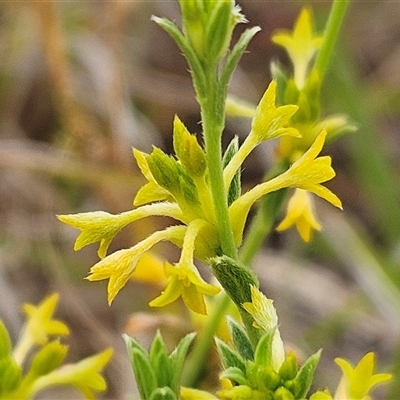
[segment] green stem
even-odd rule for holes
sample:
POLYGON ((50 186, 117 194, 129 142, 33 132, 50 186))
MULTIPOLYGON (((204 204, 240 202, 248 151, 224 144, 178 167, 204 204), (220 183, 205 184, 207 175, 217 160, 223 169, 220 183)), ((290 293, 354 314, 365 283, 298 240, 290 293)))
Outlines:
POLYGON ((234 259, 237 259, 237 250, 229 216, 227 199, 224 187, 222 158, 221 149, 221 140, 225 122, 225 114, 226 88, 221 88, 218 78, 217 66, 213 66, 209 71, 208 78, 207 92, 203 96, 199 96, 199 101, 202 110, 203 132, 207 157, 207 162, 209 173, 209 181, 211 189, 217 222, 222 253, 234 259))
POLYGON ((325 30, 323 43, 321 48, 316 59, 314 66, 314 70, 317 71, 320 78, 321 82, 325 74, 332 56, 334 47, 339 34, 340 29, 350 2, 350 0, 334 0, 329 16, 325 30))
POLYGON ((215 333, 222 320, 226 315, 226 311, 231 303, 231 299, 226 293, 222 293, 214 306, 212 313, 206 323, 206 324, 196 339, 195 343, 186 367, 184 370, 181 380, 183 386, 190 387, 195 387, 199 380, 204 370, 205 362, 213 342, 215 333))

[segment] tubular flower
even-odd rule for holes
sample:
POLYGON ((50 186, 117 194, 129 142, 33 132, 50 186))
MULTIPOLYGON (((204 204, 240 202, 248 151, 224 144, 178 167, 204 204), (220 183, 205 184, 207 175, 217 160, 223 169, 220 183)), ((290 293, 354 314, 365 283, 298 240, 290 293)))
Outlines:
POLYGON ((159 297, 150 302, 150 306, 160 307, 171 303, 181 296, 187 307, 200 314, 206 314, 206 307, 203 295, 213 296, 221 290, 217 287, 207 283, 202 279, 197 269, 192 262, 196 236, 204 224, 203 220, 196 220, 191 223, 187 229, 183 243, 181 257, 179 263, 174 266, 168 263, 165 264, 164 270, 169 281, 165 290, 159 297))
POLYGON ((186 230, 186 226, 174 226, 168 228, 163 231, 157 231, 131 248, 117 251, 95 264, 90 270, 90 275, 86 278, 90 281, 109 279, 108 288, 108 301, 110 305, 117 294, 125 285, 131 277, 142 255, 157 243, 161 241, 174 239, 177 240, 182 239, 186 230))
POLYGON ((24 304, 24 311, 27 317, 27 321, 22 332, 21 337, 14 351, 14 357, 17 363, 21 365, 26 356, 32 347, 39 345, 44 346, 48 341, 50 336, 64 336, 69 334, 69 328, 62 322, 53 318, 59 299, 59 295, 55 293, 44 299, 41 303, 36 306, 29 304, 24 304))
POLYGON ((161 307, 173 302, 181 296, 187 307, 200 314, 206 314, 206 308, 203 295, 213 296, 221 290, 217 287, 207 283, 202 279, 197 269, 194 265, 182 265, 178 264, 174 266, 166 262, 165 269, 165 273, 169 280, 166 288, 160 296, 150 302, 150 306, 157 307, 161 307))
POLYGON ((375 354, 371 352, 365 355, 354 368, 349 362, 344 359, 340 358, 335 359, 335 361, 343 371, 343 377, 341 383, 339 386, 338 391, 335 395, 335 399, 362 400, 367 400, 369 392, 371 391, 373 387, 379 384, 387 382, 392 378, 392 375, 387 373, 374 374, 375 364, 375 354))
POLYGON ((228 188, 236 172, 240 167, 245 159, 255 147, 264 141, 286 135, 297 137, 301 137, 298 130, 289 126, 289 120, 296 112, 299 107, 292 105, 276 106, 276 95, 277 85, 275 81, 271 81, 268 87, 255 111, 252 121, 251 131, 238 151, 232 158, 224 170, 224 178, 225 188, 228 188))
POLYGON ((290 228, 291 226, 295 225, 301 237, 305 242, 309 242, 311 238, 312 230, 321 230, 321 226, 317 220, 314 211, 313 202, 310 193, 302 189, 296 189, 294 194, 289 201, 286 216, 278 226, 276 229, 279 231, 283 231, 290 228))
POLYGON ((311 192, 323 198, 335 206, 341 208, 341 202, 337 196, 321 184, 331 179, 336 175, 331 165, 331 158, 328 156, 317 157, 322 149, 326 135, 326 131, 322 131, 315 141, 306 153, 301 157, 285 172, 277 177, 256 186, 240 197, 231 205, 229 210, 236 241, 240 244, 245 222, 249 211, 253 204, 264 195, 281 189, 287 187, 291 187, 303 189, 311 192))
POLYGON ((293 32, 282 30, 275 33, 272 38, 272 41, 285 48, 294 66, 294 71, 295 81, 298 88, 302 89, 306 81, 308 67, 310 62, 322 44, 323 38, 314 34, 313 29, 313 18, 311 8, 303 8, 294 26, 293 32))

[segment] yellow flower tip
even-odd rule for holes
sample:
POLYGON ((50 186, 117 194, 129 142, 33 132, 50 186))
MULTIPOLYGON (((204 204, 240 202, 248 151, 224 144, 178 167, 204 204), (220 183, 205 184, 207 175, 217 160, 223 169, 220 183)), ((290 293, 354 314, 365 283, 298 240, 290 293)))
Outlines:
POLYGON ((375 366, 375 354, 371 351, 363 357, 355 367, 354 367, 346 360, 342 358, 336 358, 335 361, 338 366, 342 369, 343 376, 347 398, 354 400, 361 400, 370 393, 374 386, 379 384, 389 382, 392 378, 392 374, 384 373, 374 374, 375 366))
POLYGON ((276 95, 277 85, 276 81, 272 80, 257 106, 255 114, 252 121, 251 136, 256 143, 286 135, 297 137, 301 137, 300 132, 295 128, 288 126, 290 118, 298 111, 298 105, 290 105, 276 106, 276 95))
POLYGON ((109 279, 107 290, 108 294, 108 303, 110 305, 120 290, 124 287, 131 277, 136 267, 138 260, 142 254, 134 247, 131 248, 119 250, 101 260, 92 267, 89 274, 86 279, 90 281, 95 281, 109 279))
POLYGON ((314 34, 313 30, 313 17, 311 8, 304 7, 294 25, 293 31, 283 30, 277 31, 272 37, 273 42, 285 48, 291 59, 294 67, 295 82, 300 90, 304 85, 306 80, 308 67, 311 60, 321 46, 323 41, 323 37, 314 34))
POLYGON ((285 217, 275 230, 279 231, 283 231, 288 229, 293 226, 296 226, 297 230, 304 241, 308 243, 311 239, 313 229, 319 232, 322 228, 315 215, 314 206, 310 193, 301 189, 297 189, 289 201, 287 209, 287 213, 285 217))
POLYGON ((153 307, 161 307, 169 304, 181 297, 188 308, 197 313, 205 315, 207 312, 204 299, 204 295, 213 296, 220 292, 220 288, 208 283, 203 280, 194 265, 189 265, 177 264, 174 266, 166 262, 165 267, 165 273, 169 280, 163 293, 148 304, 153 307))

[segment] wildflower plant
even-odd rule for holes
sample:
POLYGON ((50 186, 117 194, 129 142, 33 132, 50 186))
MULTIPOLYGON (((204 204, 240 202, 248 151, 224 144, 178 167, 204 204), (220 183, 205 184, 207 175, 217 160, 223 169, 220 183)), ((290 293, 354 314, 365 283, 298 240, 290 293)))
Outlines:
MULTIPOLYGON (((322 229, 314 210, 313 196, 318 196, 341 210, 341 200, 324 185, 335 176, 331 156, 321 155, 327 141, 332 141, 342 133, 356 129, 343 115, 321 117, 319 92, 335 39, 348 2, 335 0, 325 33, 315 34, 311 8, 302 9, 293 31, 278 31, 271 40, 286 49, 293 65, 293 73, 288 73, 276 64, 272 66, 273 79, 268 85, 257 106, 247 105, 228 97, 228 83, 249 42, 261 28, 246 28, 235 44, 230 43, 235 25, 247 22, 238 5, 232 0, 179 0, 182 17, 182 27, 165 18, 151 18, 172 37, 187 60, 201 114, 202 141, 190 132, 177 115, 173 122, 173 156, 156 147, 148 154, 134 148, 133 155, 147 182, 136 194, 133 209, 116 215, 100 211, 58 216, 61 221, 81 231, 75 243, 75 250, 97 242, 100 261, 90 269, 88 281, 108 280, 108 300, 110 304, 131 278, 140 262, 158 242, 169 241, 181 249, 180 259, 174 264, 166 261, 164 267, 166 285, 162 293, 150 302, 150 306, 162 307, 181 298, 190 311, 204 315, 210 312, 210 323, 198 335, 188 364, 189 376, 180 381, 181 370, 194 335, 186 336, 169 355, 159 332, 148 352, 132 338, 125 338, 142 399, 320 399, 331 398, 329 391, 308 394, 321 351, 310 356, 301 366, 295 354, 286 352, 280 333, 277 314, 272 301, 260 291, 258 279, 250 267, 252 258, 260 244, 259 238, 269 234, 291 189, 294 193, 288 203, 287 215, 276 228, 281 232, 295 224, 303 240, 309 241, 313 230, 322 229), (216 338, 216 346, 222 362, 221 389, 212 394, 193 387, 213 335, 231 299, 236 306, 242 321, 228 320, 231 344, 216 338), (262 182, 243 193, 240 185, 242 165, 251 152, 262 143, 274 139, 277 145, 274 166, 262 182), (120 230, 140 219, 151 216, 169 217, 176 222, 164 229, 153 233, 132 247, 107 254, 110 243, 120 230), (251 118, 251 130, 241 144, 235 137, 224 151, 222 142, 226 113, 230 113, 251 118), (199 273, 195 259, 209 265, 215 279, 209 282, 199 273), (244 232, 250 211, 258 201, 261 205, 246 236, 244 232), (207 309, 208 298, 222 292, 226 292, 214 302, 211 311, 207 309)), ((373 359, 369 356, 354 369, 344 360, 337 361, 344 374, 341 388, 344 398, 363 398, 375 384, 389 380, 389 374, 373 374, 373 359), (365 378, 364 387, 354 381, 365 378)))
POLYGON ((56 386, 70 386, 80 391, 86 399, 94 399, 96 393, 105 391, 107 386, 101 372, 112 356, 112 349, 107 349, 100 353, 72 364, 63 364, 68 352, 68 347, 60 342, 60 338, 69 334, 69 328, 65 323, 53 317, 59 298, 56 293, 44 299, 39 305, 25 304, 24 309, 26 316, 26 321, 21 331, 19 339, 13 349, 9 333, 0 319, 0 399, 4 400, 19 399, 31 399, 36 398, 37 394, 46 389, 56 386))

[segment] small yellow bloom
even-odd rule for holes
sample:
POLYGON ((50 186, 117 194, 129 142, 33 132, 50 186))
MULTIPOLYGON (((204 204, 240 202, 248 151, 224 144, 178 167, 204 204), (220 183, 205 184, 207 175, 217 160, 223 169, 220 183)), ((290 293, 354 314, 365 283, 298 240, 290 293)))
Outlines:
POLYGON ((295 225, 301 237, 305 242, 309 242, 311 237, 311 233, 313 229, 319 231, 321 230, 321 226, 317 220, 314 211, 312 199, 310 193, 302 189, 297 189, 289 201, 286 216, 278 226, 276 229, 279 231, 283 231, 289 228, 293 225, 295 225))
POLYGON ((68 215, 59 215, 57 219, 73 227, 82 230, 75 241, 74 250, 76 251, 92 243, 100 242, 98 254, 101 259, 106 256, 107 250, 112 240, 120 230, 129 224, 140 219, 150 216, 168 216, 182 221, 183 216, 181 211, 177 204, 173 204, 168 202, 160 202, 154 204, 142 206, 133 210, 115 215, 102 211, 98 211, 68 215))
POLYGON ((182 240, 187 229, 186 226, 178 226, 170 227, 162 231, 157 231, 145 239, 129 249, 124 249, 117 251, 98 262, 90 270, 90 275, 86 278, 90 281, 109 279, 108 288, 108 301, 110 305, 118 293, 122 289, 131 277, 142 255, 159 242, 167 240, 177 241, 182 240))
POLYGON ((305 6, 302 10, 294 26, 293 32, 285 30, 281 30, 274 34, 272 38, 273 42, 285 48, 294 66, 294 71, 295 81, 298 88, 302 89, 305 84, 309 64, 312 59, 321 46, 323 41, 323 37, 315 35, 313 31, 313 18, 311 9, 305 6))
POLYGON ((335 359, 335 362, 339 365, 342 370, 343 374, 342 382, 344 382, 343 386, 339 385, 338 391, 335 395, 335 399, 339 400, 367 400, 367 396, 374 386, 378 385, 378 384, 387 382, 392 379, 392 375, 387 373, 374 374, 375 364, 375 354, 371 352, 365 355, 354 368, 349 362, 344 359, 340 358, 335 359), (341 388, 344 389, 342 393, 341 388))
POLYGON ((25 357, 33 346, 44 345, 48 342, 50 336, 56 335, 59 336, 64 336, 69 334, 69 330, 66 324, 58 320, 52 318, 59 300, 59 295, 55 293, 46 298, 36 306, 29 304, 25 304, 23 308, 27 318, 27 322, 22 331, 21 338, 18 342, 13 354, 15 359, 20 366, 25 358, 25 357))
POLYGON ((301 137, 298 130, 289 126, 289 121, 299 108, 293 105, 276 106, 276 97, 277 83, 272 80, 259 103, 256 109, 252 122, 251 132, 237 152, 232 158, 224 170, 224 184, 227 191, 233 177, 251 151, 263 141, 276 138, 285 135, 297 137, 301 137))
POLYGON ((166 262, 165 267, 165 274, 169 279, 169 281, 166 288, 161 295, 149 303, 152 307, 161 307, 173 302, 181 296, 186 306, 191 309, 191 310, 200 314, 206 314, 206 308, 203 295, 213 296, 220 292, 220 288, 206 282, 202 279, 197 269, 194 265, 188 265, 178 264, 174 266, 166 262))
POLYGON ((276 178, 278 180, 287 180, 287 186, 303 189, 313 193, 323 198, 338 208, 342 208, 340 199, 329 190, 320 184, 332 179, 336 175, 335 172, 331 166, 331 157, 325 156, 317 157, 321 151, 324 144, 327 133, 324 129, 318 136, 308 151, 291 166, 288 171, 276 178))
POLYGON ((335 172, 331 166, 331 158, 328 156, 317 157, 321 151, 326 137, 326 131, 322 131, 308 150, 285 172, 275 178, 256 186, 233 202, 229 208, 229 212, 235 238, 237 245, 240 245, 246 219, 249 212, 253 204, 264 195, 287 187, 299 188, 313 193, 323 198, 335 206, 341 208, 341 202, 339 198, 328 189, 320 184, 332 179, 335 175, 335 172))
POLYGON ((283 342, 280 335, 278 327, 278 319, 275 307, 273 305, 273 301, 269 299, 258 289, 254 286, 251 286, 251 292, 252 302, 247 302, 243 303, 243 308, 253 317, 254 321, 253 325, 257 328, 259 328, 266 332, 270 331, 271 329, 275 329, 272 345, 272 358, 273 356, 272 364, 275 371, 278 371, 285 358, 285 352, 283 342))

